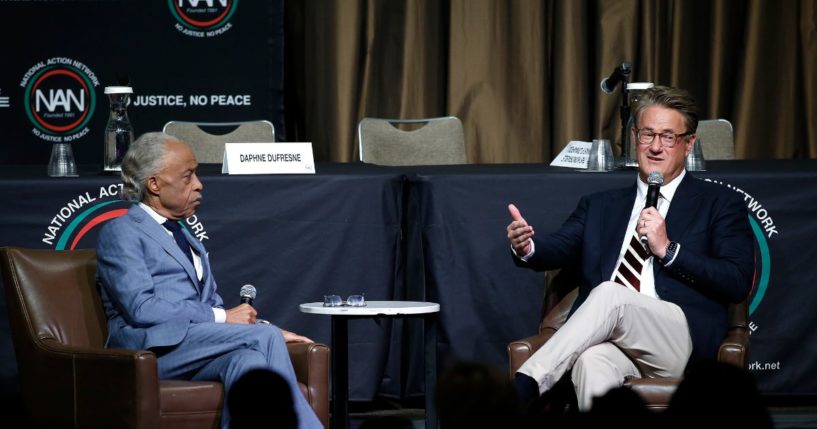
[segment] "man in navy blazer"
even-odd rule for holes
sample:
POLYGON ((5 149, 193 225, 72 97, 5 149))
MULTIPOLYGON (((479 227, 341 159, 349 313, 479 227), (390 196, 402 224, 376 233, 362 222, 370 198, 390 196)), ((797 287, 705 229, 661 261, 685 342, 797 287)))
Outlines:
POLYGON ((578 296, 565 325, 520 367, 514 383, 524 400, 531 400, 551 388, 570 369, 580 411, 591 409, 593 399, 622 384, 625 377, 680 377, 689 361, 715 358, 718 346, 726 332, 727 304, 744 300, 751 288, 754 271, 753 240, 746 207, 737 194, 721 186, 696 179, 685 170, 685 159, 694 144, 698 118, 694 99, 684 90, 659 86, 647 90, 634 109, 635 126, 631 131, 637 146, 639 173, 635 186, 583 196, 574 212, 556 232, 539 238, 514 205, 508 205, 513 221, 506 227, 516 264, 541 271, 577 265, 582 273, 578 296), (645 208, 648 175, 658 171, 664 178, 657 207, 645 208))
MULTIPOLYGON (((242 375, 254 369, 272 370, 284 377, 289 384, 300 429, 322 428, 321 424, 299 390, 285 342, 307 342, 311 340, 271 325, 256 324, 256 310, 247 302, 225 310, 210 268, 210 262, 204 246, 180 225, 179 221, 194 214, 201 201, 203 186, 196 174, 197 163, 194 155, 185 143, 164 133, 148 133, 133 142, 122 163, 123 198, 134 203, 125 215, 106 224, 99 233, 97 249, 98 265, 98 282, 108 321, 107 347, 153 350, 157 356, 159 377, 165 379, 218 380, 224 382, 226 394, 242 375)), ((224 428, 229 427, 230 419, 225 399, 222 422, 224 428)), ((273 424, 276 416, 269 416, 273 424)))

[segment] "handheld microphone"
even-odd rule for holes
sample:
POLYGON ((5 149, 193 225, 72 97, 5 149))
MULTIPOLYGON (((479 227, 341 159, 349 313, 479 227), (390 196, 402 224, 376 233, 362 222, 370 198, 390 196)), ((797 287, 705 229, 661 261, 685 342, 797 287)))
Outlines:
MULTIPOLYGON (((651 207, 657 207, 660 192, 660 188, 664 180, 663 174, 655 170, 654 172, 650 173, 647 179, 648 186, 646 200, 645 209, 651 207)), ((641 236, 639 239, 646 248, 647 242, 647 236, 641 236)))
POLYGON ((609 77, 605 78, 600 82, 600 86, 603 92, 607 94, 612 94, 619 82, 627 80, 629 75, 631 72, 631 64, 628 62, 624 62, 617 67, 609 77))
POLYGON ((663 184, 664 178, 662 173, 656 171, 651 173, 650 173, 647 179, 648 187, 645 208, 653 207, 657 207, 658 197, 659 199, 660 186, 663 184))
POLYGON ((254 300, 256 297, 256 288, 250 284, 246 284, 241 287, 240 292, 240 303, 242 304, 246 303, 252 305, 254 300))

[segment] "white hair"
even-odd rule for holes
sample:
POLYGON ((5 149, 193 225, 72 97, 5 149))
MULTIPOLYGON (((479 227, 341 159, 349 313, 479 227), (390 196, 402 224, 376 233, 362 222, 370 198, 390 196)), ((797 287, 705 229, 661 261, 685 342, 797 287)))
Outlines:
POLYGON ((157 173, 163 168, 167 142, 179 140, 175 137, 161 132, 150 132, 142 135, 131 144, 124 157, 121 168, 121 177, 123 182, 122 199, 127 201, 138 202, 143 201, 146 195, 145 189, 147 178, 157 173))

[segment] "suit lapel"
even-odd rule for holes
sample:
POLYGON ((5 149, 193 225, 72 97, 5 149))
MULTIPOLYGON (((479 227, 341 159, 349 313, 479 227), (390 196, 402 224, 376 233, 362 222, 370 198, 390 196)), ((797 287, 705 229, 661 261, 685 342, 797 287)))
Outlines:
POLYGON ((195 272, 195 268, 187 257, 183 253, 172 237, 164 228, 152 219, 149 216, 141 207, 135 205, 127 212, 133 219, 138 227, 147 235, 157 242, 161 248, 171 255, 182 267, 188 275, 196 287, 200 291, 199 281, 195 272))
POLYGON ((618 255, 625 237, 636 194, 636 187, 634 184, 631 188, 619 190, 618 192, 606 194, 604 197, 608 199, 602 207, 608 208, 609 212, 603 215, 602 237, 601 249, 604 249, 601 260, 601 275, 602 281, 606 281, 611 277, 616 264, 618 260, 618 255))
POLYGON ((202 278, 199 283, 200 293, 203 289, 203 285, 207 282, 210 271, 209 260, 207 256, 206 250, 203 245, 190 231, 185 228, 185 236, 195 253, 199 255, 202 267, 202 278))

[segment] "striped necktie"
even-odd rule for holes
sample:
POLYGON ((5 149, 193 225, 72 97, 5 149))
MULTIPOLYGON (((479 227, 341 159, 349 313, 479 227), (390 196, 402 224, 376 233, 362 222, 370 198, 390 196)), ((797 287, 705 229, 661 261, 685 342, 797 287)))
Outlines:
POLYGON ((619 260, 614 279, 614 281, 625 286, 632 286, 636 291, 640 291, 641 277, 641 273, 646 261, 650 256, 649 252, 642 246, 635 232, 630 237, 630 241, 627 249, 621 259, 619 260))

